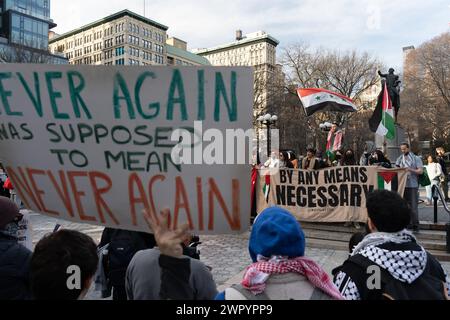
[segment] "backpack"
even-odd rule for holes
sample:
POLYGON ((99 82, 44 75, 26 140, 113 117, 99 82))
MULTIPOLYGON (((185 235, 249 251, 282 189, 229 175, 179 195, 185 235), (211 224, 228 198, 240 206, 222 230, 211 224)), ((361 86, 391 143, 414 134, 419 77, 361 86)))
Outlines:
POLYGON ((334 269, 333 274, 337 274, 337 271, 342 271, 348 275, 355 283, 362 300, 448 300, 447 296, 444 292, 447 290, 445 285, 446 279, 445 275, 438 261, 431 255, 427 253, 428 258, 426 267, 422 275, 410 284, 397 280, 387 271, 383 268, 379 267, 380 273, 380 283, 381 285, 379 289, 369 289, 366 282, 373 273, 367 273, 368 267, 373 266, 377 266, 374 262, 363 256, 358 254, 349 258, 339 270, 334 269))
POLYGON ((125 277, 128 266, 136 252, 150 248, 146 244, 144 240, 138 232, 122 230, 113 230, 110 240, 107 257, 107 276, 112 286, 125 286, 125 277))

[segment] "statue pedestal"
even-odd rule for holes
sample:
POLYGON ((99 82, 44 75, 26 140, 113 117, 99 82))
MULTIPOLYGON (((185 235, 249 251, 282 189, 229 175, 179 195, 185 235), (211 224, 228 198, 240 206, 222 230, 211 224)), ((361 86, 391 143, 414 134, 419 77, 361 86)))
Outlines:
POLYGON ((398 125, 395 125, 395 129, 396 131, 394 140, 389 140, 382 136, 375 134, 375 142, 376 148, 382 150, 387 156, 389 160, 393 163, 395 163, 396 159, 401 155, 400 146, 401 143, 407 142, 405 130, 398 125), (386 142, 386 145, 383 144, 386 142))

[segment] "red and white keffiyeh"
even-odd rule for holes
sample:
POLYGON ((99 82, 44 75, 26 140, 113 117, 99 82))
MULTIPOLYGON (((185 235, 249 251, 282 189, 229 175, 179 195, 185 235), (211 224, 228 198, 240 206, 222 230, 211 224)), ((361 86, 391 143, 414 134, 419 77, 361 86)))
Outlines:
POLYGON ((288 259, 280 257, 273 257, 269 260, 265 259, 258 255, 258 262, 254 263, 248 267, 242 280, 241 285, 256 295, 262 293, 265 289, 267 280, 271 274, 297 273, 305 276, 311 284, 320 289, 331 297, 338 300, 342 300, 344 299, 331 280, 329 276, 317 263, 310 259, 303 257, 299 257, 292 259, 288 259))

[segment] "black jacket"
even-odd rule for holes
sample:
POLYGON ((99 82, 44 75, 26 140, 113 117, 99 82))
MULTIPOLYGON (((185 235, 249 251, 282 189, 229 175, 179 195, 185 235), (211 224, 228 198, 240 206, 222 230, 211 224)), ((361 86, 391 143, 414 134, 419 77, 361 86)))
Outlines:
POLYGON ((17 239, 0 233, 0 300, 25 300, 31 298, 29 279, 29 267, 32 253, 25 247, 17 243, 17 239))
POLYGON ((161 277, 160 300, 193 300, 195 295, 194 290, 190 285, 189 278, 190 280, 190 260, 186 258, 176 258, 163 255, 160 255, 159 260, 159 264, 161 268, 161 277))
POLYGON ((446 177, 447 177, 448 173, 445 161, 442 157, 438 156, 437 158, 438 162, 441 166, 443 175, 446 177))

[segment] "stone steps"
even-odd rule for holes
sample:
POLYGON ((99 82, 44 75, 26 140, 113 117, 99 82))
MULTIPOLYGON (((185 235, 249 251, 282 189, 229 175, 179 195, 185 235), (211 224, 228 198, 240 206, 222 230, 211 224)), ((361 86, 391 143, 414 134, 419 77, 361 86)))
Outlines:
MULTIPOLYGON (((307 240, 307 246, 314 248, 318 248, 348 251, 348 243, 353 233, 358 232, 364 232, 364 227, 357 229, 353 227, 346 227, 341 223, 336 224, 324 223, 318 223, 300 222, 305 233, 307 240)), ((450 253, 446 253, 446 234, 444 230, 445 224, 439 224, 435 225, 430 223, 421 223, 421 231, 417 234, 415 234, 420 244, 427 250, 434 255, 441 261, 450 261, 450 253)))

